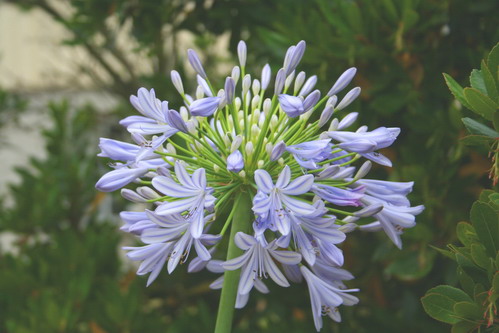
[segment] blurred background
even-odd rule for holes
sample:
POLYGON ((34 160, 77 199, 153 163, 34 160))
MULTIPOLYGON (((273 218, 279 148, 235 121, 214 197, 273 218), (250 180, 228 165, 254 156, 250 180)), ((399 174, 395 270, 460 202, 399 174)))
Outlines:
MULTIPOLYGON (((199 50, 211 81, 221 84, 234 62, 237 42, 242 38, 248 43, 248 62, 257 74, 265 63, 270 63, 274 73, 281 65, 287 47, 303 39, 308 45, 300 69, 319 76, 319 88, 325 91, 348 66, 359 68, 354 83, 362 88, 361 97, 349 109, 360 112, 360 122, 372 128, 383 126, 402 127, 402 135, 386 153, 394 162, 394 168, 377 167, 371 177, 399 181, 415 181, 411 202, 427 206, 425 212, 417 218, 418 225, 403 234, 404 250, 397 250, 384 234, 352 234, 344 245, 346 267, 357 277, 349 286, 361 288, 359 306, 342 309, 343 321, 340 325, 326 319, 323 332, 444 332, 450 329, 425 315, 419 300, 428 289, 438 284, 456 284, 456 265, 429 246, 441 247, 456 240, 455 225, 466 219, 473 200, 489 182, 487 174, 490 163, 486 155, 469 150, 458 141, 465 134, 460 118, 473 115, 453 99, 442 77, 444 71, 465 86, 469 74, 499 39, 499 3, 494 0, 232 0, 140 0, 2 0, 0 10, 0 332, 93 332, 209 332, 214 328, 219 292, 207 288, 216 276, 209 273, 187 274, 184 266, 169 277, 165 271, 151 287, 145 288, 145 278, 135 276, 135 268, 125 259, 120 246, 136 244, 119 231, 119 211, 134 209, 116 194, 97 193, 93 185, 108 168, 97 158, 99 137, 128 139, 125 131, 116 124, 119 119, 135 113, 127 99, 140 87, 155 88, 159 98, 180 104, 168 74, 174 68, 189 80, 183 84, 194 89, 194 73, 186 64, 186 48, 199 50)), ((304 285, 294 285, 290 289, 272 288, 270 295, 253 294, 244 310, 236 312, 234 332, 314 332, 308 293, 304 285)))

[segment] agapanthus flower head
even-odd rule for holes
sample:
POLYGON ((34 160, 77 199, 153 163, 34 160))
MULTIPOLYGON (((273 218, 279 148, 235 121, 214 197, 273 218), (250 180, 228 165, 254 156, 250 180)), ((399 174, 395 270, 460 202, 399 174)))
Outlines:
MULTIPOLYGON (((189 49, 187 57, 196 74, 197 86, 189 95, 178 71, 171 71, 172 83, 184 102, 178 106, 158 98, 154 89, 140 88, 130 101, 139 114, 128 117, 119 122, 132 136, 134 144, 101 138, 99 156, 113 160, 111 170, 97 182, 96 187, 103 192, 121 189, 122 196, 130 201, 150 204, 146 211, 125 211, 120 214, 124 224, 121 229, 136 236, 145 245, 125 248, 130 259, 141 262, 137 274, 149 274, 148 285, 164 270, 171 274, 183 263, 189 261, 189 272, 196 272, 205 269, 217 273, 240 270, 235 306, 241 309, 247 302, 251 291, 270 292, 263 280, 268 278, 283 288, 295 283, 307 284, 310 294, 315 327, 319 330, 322 326, 321 314, 326 314, 336 321, 342 320, 337 307, 357 304, 357 298, 350 294, 358 289, 347 289, 342 281, 354 279, 352 275, 340 267, 344 264, 342 244, 353 230, 368 231, 383 230, 397 247, 401 247, 402 230, 415 226, 415 216, 423 211, 424 206, 412 206, 407 198, 414 183, 390 182, 365 178, 373 162, 390 167, 392 162, 378 151, 393 144, 400 132, 399 128, 385 127, 369 130, 364 126, 354 127, 360 113, 344 111, 361 93, 359 86, 342 93, 354 79, 356 68, 349 68, 335 81, 326 95, 315 89, 318 78, 314 75, 309 76, 298 68, 307 46, 302 40, 287 50, 282 67, 276 72, 272 84, 272 71, 267 63, 257 75, 247 73, 247 45, 240 41, 237 50, 239 62, 218 86, 210 80, 197 53, 189 49), (227 257, 223 243, 242 251, 241 255, 227 257), (219 241, 228 237, 228 243, 219 241)), ((222 275, 210 285, 216 290, 225 283, 222 275)))

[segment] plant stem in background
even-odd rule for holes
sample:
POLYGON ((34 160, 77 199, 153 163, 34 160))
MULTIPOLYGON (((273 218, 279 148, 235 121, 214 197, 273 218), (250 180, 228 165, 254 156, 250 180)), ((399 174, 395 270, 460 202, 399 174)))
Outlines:
MULTIPOLYGON (((224 279, 219 306, 215 330, 216 333, 227 333, 231 332, 233 315, 237 292, 240 270, 233 271, 226 271, 224 274, 224 279)), ((234 241, 236 233, 240 231, 245 231, 251 223, 250 219, 252 215, 251 206, 251 199, 248 192, 241 192, 235 201, 234 210, 234 216, 232 220, 231 230, 227 254, 227 260, 232 259, 242 254, 243 251, 237 247, 234 241)))

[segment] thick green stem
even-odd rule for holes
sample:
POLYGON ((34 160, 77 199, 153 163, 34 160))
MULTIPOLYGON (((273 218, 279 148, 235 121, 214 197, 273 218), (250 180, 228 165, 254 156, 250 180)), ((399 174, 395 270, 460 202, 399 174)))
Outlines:
MULTIPOLYGON (((219 306, 215 330, 215 333, 230 333, 232 328, 232 322, 237 294, 238 283, 240 274, 240 270, 233 271, 226 271, 224 274, 224 279, 219 306)), ((240 231, 247 231, 251 223, 251 218, 253 215, 251 209, 252 205, 250 196, 248 192, 241 192, 236 199, 233 208, 234 212, 231 224, 231 229, 227 255, 227 260, 232 259, 242 254, 242 250, 237 247, 234 241, 236 233, 240 231)))

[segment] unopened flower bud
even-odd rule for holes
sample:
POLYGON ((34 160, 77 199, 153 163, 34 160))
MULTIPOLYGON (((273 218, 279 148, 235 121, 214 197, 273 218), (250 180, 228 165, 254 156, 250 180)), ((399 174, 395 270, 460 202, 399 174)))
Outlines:
POLYGON ((260 81, 256 79, 254 79, 252 85, 252 89, 253 95, 257 95, 259 94, 261 85, 260 86, 260 81))
POLYGON ((285 85, 284 86, 285 90, 289 89, 289 87, 293 81, 295 74, 294 70, 293 72, 290 73, 287 77, 285 81, 285 85))
POLYGON ((202 65, 200 60, 197 54, 194 50, 190 49, 188 51, 188 59, 191 65, 196 72, 204 79, 208 78, 207 77, 207 76, 202 65))
POLYGON ((140 195, 149 200, 156 199, 160 198, 161 196, 159 194, 149 187, 145 186, 141 187, 138 187, 136 190, 140 195))
POLYGON ((334 107, 330 105, 326 105, 326 106, 322 113, 320 117, 318 126, 319 128, 323 126, 328 122, 332 115, 334 110, 334 107))
POLYGON ((260 128, 255 124, 253 124, 251 128, 251 134, 253 137, 257 137, 258 136, 260 132, 260 128))
POLYGON ((240 98, 238 97, 236 97, 234 101, 234 106, 236 110, 240 110, 241 106, 242 103, 240 98))
POLYGON ((205 95, 210 97, 214 97, 213 96, 212 92, 208 84, 205 79, 204 79, 199 75, 196 76, 198 85, 202 87, 203 90, 205 95))
POLYGON ((270 113, 270 109, 272 105, 272 104, 271 100, 268 98, 266 98, 263 103, 263 111, 265 115, 268 115, 269 111, 270 113))
POLYGON ((121 196, 127 200, 128 200, 132 202, 143 203, 147 202, 147 199, 143 197, 134 191, 133 191, 129 189, 122 189, 121 192, 121 196))
POLYGON ((358 114, 357 112, 353 112, 351 113, 350 113, 341 120, 338 125, 338 130, 342 130, 352 125, 356 120, 358 116, 358 114))
POLYGON ((327 94, 327 96, 331 96, 335 95, 346 87, 351 81, 355 75, 356 73, 356 68, 352 67, 344 72, 337 80, 330 90, 327 94))
POLYGON ((295 95, 297 95, 304 82, 306 77, 306 73, 303 71, 301 71, 296 77, 294 85, 294 91, 295 95))
POLYGON ((215 173, 217 173, 221 170, 219 166, 217 164, 213 164, 213 169, 215 173))
POLYGON ((242 96, 245 96, 249 90, 251 85, 251 78, 250 74, 246 74, 243 79, 242 84, 242 96))
POLYGON ((195 97, 196 95, 196 99, 200 99, 204 98, 205 94, 203 87, 198 85, 196 90, 195 97))
POLYGON ((345 108, 353 102, 359 95, 361 91, 361 88, 359 87, 355 87, 357 88, 354 88, 347 93, 341 101, 336 108, 337 110, 341 110, 345 108))
POLYGON ((372 165, 371 161, 365 161, 359 169, 356 174, 354 178, 356 180, 363 178, 368 174, 370 170, 372 165))
POLYGON ((234 80, 230 77, 228 77, 227 79, 226 77, 225 88, 225 96, 226 102, 227 104, 231 104, 234 98, 235 88, 235 84, 234 80))
POLYGON ((252 99, 251 104, 251 109, 253 110, 257 108, 259 104, 260 100, 260 96, 259 95, 255 95, 252 99))
POLYGON ((281 166, 285 165, 284 164, 284 159, 283 158, 279 158, 278 160, 278 164, 281 166))
POLYGON ((338 127, 339 122, 337 118, 334 118, 330 125, 328 129, 328 131, 336 131, 338 127))
POLYGON ((282 90, 283 90, 286 77, 284 69, 281 68, 277 73, 275 81, 275 89, 274 94, 277 95, 281 94, 282 90))
POLYGON ((166 149, 169 154, 174 154, 175 156, 176 152, 176 149, 171 143, 167 143, 166 148, 166 149))
POLYGON ((238 56, 241 68, 244 68, 246 64, 247 53, 247 49, 246 44, 245 42, 241 40, 238 44, 237 49, 238 56))
POLYGON ((259 160, 257 163, 257 165, 259 169, 263 168, 263 167, 265 163, 263 160, 259 160))
POLYGON ((300 91, 298 95, 305 96, 314 88, 317 82, 317 77, 318 76, 314 75, 309 78, 308 78, 303 87, 300 91))
POLYGON ((174 86, 179 93, 179 94, 183 95, 184 94, 184 90, 182 80, 179 73, 177 71, 173 70, 171 72, 171 79, 174 86))
POLYGON ((187 108, 183 106, 181 106, 179 112, 183 120, 187 122, 189 119, 189 114, 187 108))
POLYGON ((246 176, 246 172, 243 170, 239 172, 239 176, 243 178, 247 177, 246 176))
POLYGON ((238 66, 234 66, 231 73, 232 80, 233 79, 235 84, 237 85, 238 81, 240 77, 240 68, 238 66))
POLYGON ((245 150, 247 156, 251 156, 253 154, 254 148, 253 143, 250 141, 249 141, 246 143, 245 150))
POLYGON ((275 114, 273 115, 272 116, 270 122, 270 128, 274 130, 275 130, 278 125, 278 118, 275 114))
POLYGON ((227 170, 236 173, 240 171, 244 168, 244 160, 242 155, 240 151, 238 150, 234 150, 227 158, 227 170))
POLYGON ((271 69, 268 63, 263 67, 262 71, 261 80, 261 88, 262 90, 266 90, 269 84, 271 76, 271 69))
POLYGON ((231 150, 231 153, 238 149, 239 149, 240 146, 243 140, 243 137, 241 135, 237 135, 232 142, 230 152, 231 150))

